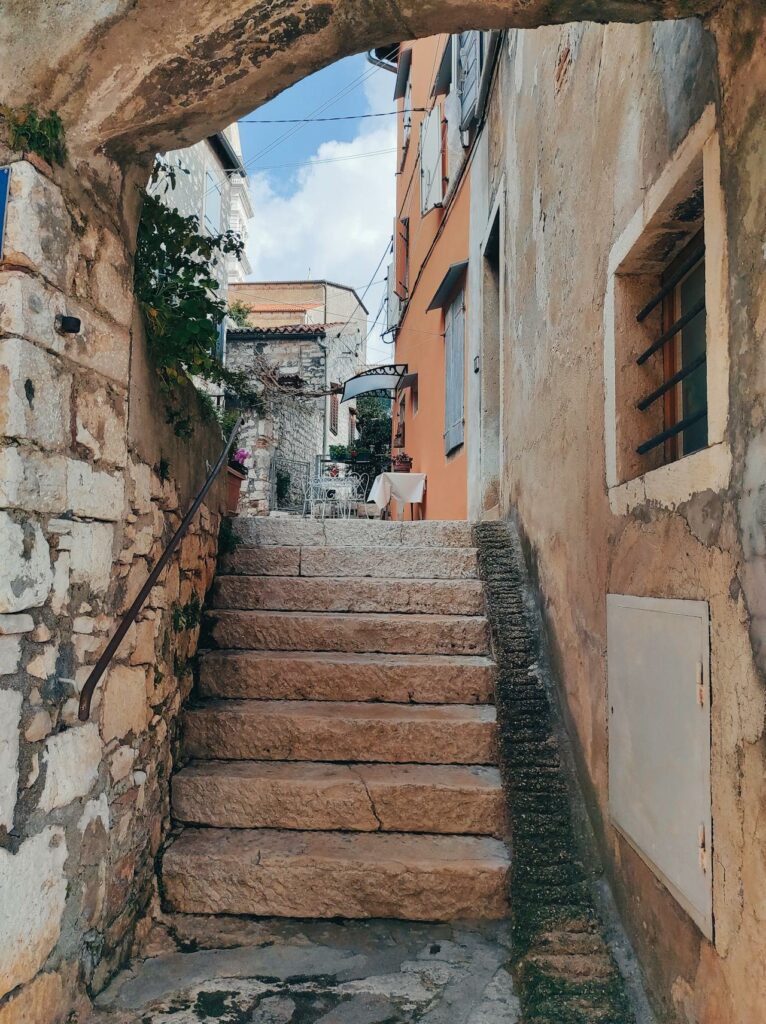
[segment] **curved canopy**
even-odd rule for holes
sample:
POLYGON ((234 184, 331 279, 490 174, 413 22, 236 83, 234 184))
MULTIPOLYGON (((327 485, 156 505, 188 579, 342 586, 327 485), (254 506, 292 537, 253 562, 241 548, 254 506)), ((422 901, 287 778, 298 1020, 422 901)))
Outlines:
POLYGON ((344 383, 341 402, 345 402, 363 395, 378 392, 392 392, 397 389, 403 376, 407 371, 407 364, 392 364, 384 366, 373 367, 351 378, 344 383))

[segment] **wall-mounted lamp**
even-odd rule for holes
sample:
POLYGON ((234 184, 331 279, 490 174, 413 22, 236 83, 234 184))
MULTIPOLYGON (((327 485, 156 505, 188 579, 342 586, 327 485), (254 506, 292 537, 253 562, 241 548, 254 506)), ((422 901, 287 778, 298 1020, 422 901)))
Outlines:
POLYGON ((473 364, 473 370, 475 374, 480 372, 480 363, 478 355, 474 357, 473 364))
POLYGON ((81 330, 81 321, 79 318, 57 314, 54 321, 55 330, 60 334, 79 334, 81 330))

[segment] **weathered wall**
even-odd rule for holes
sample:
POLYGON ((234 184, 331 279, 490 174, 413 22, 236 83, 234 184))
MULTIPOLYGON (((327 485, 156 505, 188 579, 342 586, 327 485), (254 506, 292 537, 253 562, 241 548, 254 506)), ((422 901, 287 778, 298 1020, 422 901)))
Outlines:
POLYGON ((154 889, 154 860, 168 822, 168 787, 176 714, 191 684, 189 658, 196 647, 198 608, 212 577, 219 519, 219 495, 215 490, 122 645, 96 694, 90 722, 77 721, 78 695, 92 665, 146 577, 221 447, 219 430, 206 425, 182 443, 166 424, 156 377, 147 363, 140 321, 134 320, 129 267, 118 233, 102 218, 97 224, 69 203, 48 169, 0 152, 0 160, 13 159, 11 193, 0 287, 0 831, 0 1021, 63 1021, 88 984, 98 989, 127 952, 154 889), (81 317, 80 335, 60 335, 53 328, 57 311, 81 317))
MULTIPOLYGON (((763 539, 765 390, 763 351, 766 298, 763 249, 765 125, 761 115, 766 84, 763 14, 736 15, 714 21, 723 77, 717 84, 715 41, 695 22, 640 27, 584 26, 510 34, 489 116, 489 126, 472 170, 474 201, 471 252, 477 251, 497 188, 505 175, 504 443, 502 495, 505 510, 518 509, 557 654, 560 680, 609 871, 663 1020, 697 1024, 755 1024, 762 1020, 766 985, 764 762, 766 559, 763 539), (688 501, 638 500, 626 515, 610 511, 605 471, 604 310, 609 251, 691 126, 711 101, 717 109, 730 274, 722 307, 708 314, 727 318, 730 343, 729 414, 725 437, 732 451, 731 481, 715 493, 690 483, 688 501), (648 868, 609 824, 607 805, 606 592, 706 600, 711 610, 713 858, 715 945, 705 940, 648 868)), ((478 323, 470 334, 478 346, 478 323)))

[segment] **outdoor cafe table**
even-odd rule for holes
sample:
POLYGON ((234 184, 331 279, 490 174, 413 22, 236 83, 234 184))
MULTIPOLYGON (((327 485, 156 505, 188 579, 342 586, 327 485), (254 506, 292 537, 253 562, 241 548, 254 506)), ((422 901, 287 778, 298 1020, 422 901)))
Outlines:
POLYGON ((426 473, 410 473, 384 472, 377 476, 373 483, 367 500, 382 508, 386 507, 393 497, 400 505, 400 518, 403 518, 404 504, 421 505, 425 491, 426 481, 426 473))

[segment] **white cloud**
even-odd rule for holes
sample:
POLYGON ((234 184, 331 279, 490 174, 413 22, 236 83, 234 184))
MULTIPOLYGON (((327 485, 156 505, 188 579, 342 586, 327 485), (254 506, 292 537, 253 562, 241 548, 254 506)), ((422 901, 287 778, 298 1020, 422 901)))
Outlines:
MULTIPOLYGON (((253 173, 250 183, 254 211, 247 251, 253 268, 253 280, 300 279, 304 277, 323 278, 356 287, 360 294, 370 279, 392 233, 395 204, 395 154, 363 155, 396 147, 396 118, 361 120, 358 135, 349 142, 327 141, 320 145, 313 159, 338 161, 307 165, 299 170, 294 191, 288 195, 276 194, 266 173, 253 173)), ((363 84, 371 111, 392 110, 393 77, 381 71, 363 84)), ((392 349, 377 340, 377 330, 367 342, 370 361, 385 359, 392 349)), ((377 312, 384 293, 384 284, 371 287, 364 300, 371 314, 370 323, 377 312)), ((387 254, 375 278, 384 277, 389 258, 387 254)))

